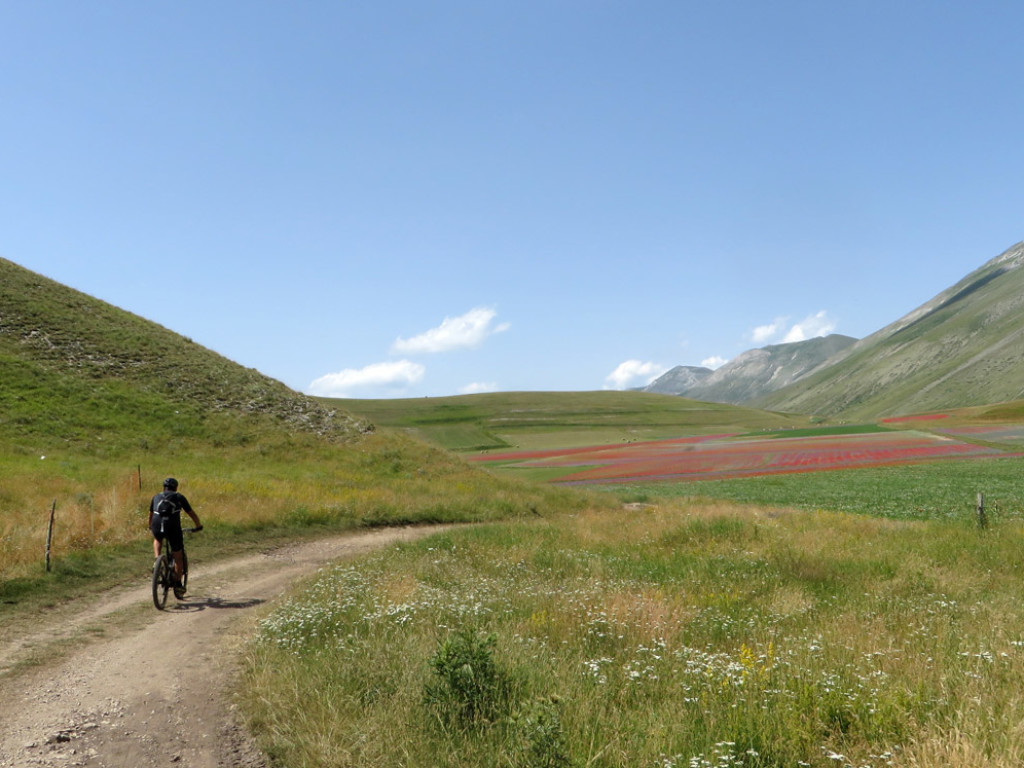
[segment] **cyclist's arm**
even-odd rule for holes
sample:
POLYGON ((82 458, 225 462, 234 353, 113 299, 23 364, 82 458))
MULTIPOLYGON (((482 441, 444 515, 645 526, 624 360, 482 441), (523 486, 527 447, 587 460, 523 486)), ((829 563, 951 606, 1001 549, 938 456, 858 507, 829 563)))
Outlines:
POLYGON ((191 518, 195 524, 196 530, 201 530, 203 527, 198 516, 195 511, 190 508, 185 510, 186 512, 191 518))
POLYGON ((179 494, 177 499, 181 509, 187 513, 194 522, 196 530, 201 530, 203 526, 198 516, 193 509, 187 498, 179 494))

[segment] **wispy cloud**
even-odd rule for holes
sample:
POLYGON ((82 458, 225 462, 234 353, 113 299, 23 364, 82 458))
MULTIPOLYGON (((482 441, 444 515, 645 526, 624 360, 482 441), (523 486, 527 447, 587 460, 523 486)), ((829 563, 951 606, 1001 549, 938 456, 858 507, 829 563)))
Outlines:
POLYGON ((477 307, 460 316, 452 318, 446 317, 439 326, 408 339, 399 338, 392 344, 392 352, 402 354, 431 354, 478 346, 489 336, 506 331, 510 327, 508 323, 492 325, 497 313, 493 308, 477 307))
POLYGON ((701 361, 701 366, 715 370, 729 361, 721 356, 712 356, 701 361))
POLYGON ((780 317, 768 324, 757 326, 751 333, 751 341, 759 346, 774 343, 788 343, 801 341, 833 333, 836 328, 836 322, 828 316, 827 311, 822 310, 791 325, 788 317, 780 317))
POLYGON ((753 342, 757 344, 767 343, 778 336, 786 321, 786 318, 777 318, 775 321, 769 324, 758 326, 754 329, 751 335, 753 342))
POLYGON ((647 385, 664 373, 668 370, 663 366, 655 363, 642 361, 633 359, 623 362, 610 374, 606 378, 606 389, 623 389, 647 385))
POLYGON ((375 363, 360 369, 346 369, 320 377, 310 384, 309 394, 325 397, 346 397, 355 392, 369 388, 390 387, 402 387, 417 383, 422 379, 426 371, 425 366, 406 360, 393 362, 375 363))
POLYGON ((836 323, 828 317, 826 311, 822 310, 793 325, 784 337, 782 342, 795 342, 817 337, 829 335, 836 329, 836 323))
POLYGON ((493 382, 473 382, 459 389, 460 394, 474 394, 498 391, 499 388, 497 383, 493 382))

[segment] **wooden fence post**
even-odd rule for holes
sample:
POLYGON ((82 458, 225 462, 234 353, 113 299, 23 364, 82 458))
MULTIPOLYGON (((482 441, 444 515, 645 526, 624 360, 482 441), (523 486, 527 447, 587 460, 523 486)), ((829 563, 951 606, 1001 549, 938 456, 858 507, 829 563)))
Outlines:
POLYGON ((56 500, 54 500, 51 507, 46 545, 45 562, 46 571, 50 573, 51 567, 51 547, 55 516, 56 500))
POLYGON ((987 520, 984 505, 984 493, 977 493, 977 506, 978 524, 980 528, 985 529, 987 526, 987 520))

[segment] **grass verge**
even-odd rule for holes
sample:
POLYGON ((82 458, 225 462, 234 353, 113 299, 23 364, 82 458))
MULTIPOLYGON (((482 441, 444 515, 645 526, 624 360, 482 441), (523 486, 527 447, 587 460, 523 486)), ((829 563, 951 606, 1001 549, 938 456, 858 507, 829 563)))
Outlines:
POLYGON ((678 768, 798 766, 1013 766, 1024 762, 1024 634, 1024 610, 1018 598, 1024 528, 1010 521, 983 532, 948 521, 906 522, 819 512, 775 511, 710 503, 685 506, 668 503, 639 511, 593 511, 525 524, 495 524, 452 532, 328 570, 266 618, 248 652, 243 703, 251 723, 277 764, 292 766, 568 766, 678 768))

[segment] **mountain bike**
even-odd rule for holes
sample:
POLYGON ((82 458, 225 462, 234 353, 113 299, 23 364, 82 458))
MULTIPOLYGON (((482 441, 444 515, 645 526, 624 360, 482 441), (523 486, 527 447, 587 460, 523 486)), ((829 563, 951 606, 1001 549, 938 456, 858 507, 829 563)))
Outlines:
MULTIPOLYGON (((157 610, 164 610, 166 605, 168 592, 174 589, 174 561, 168 539, 164 536, 161 540, 160 553, 154 564, 152 578, 152 594, 154 604, 157 610)), ((182 597, 175 593, 177 599, 182 599, 187 582, 188 570, 187 554, 183 546, 182 551, 183 570, 181 579, 182 597)), ((184 533, 195 533, 199 528, 184 529, 184 533)))

